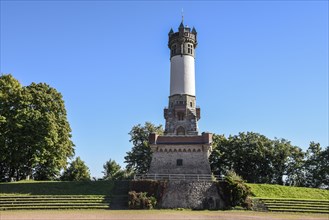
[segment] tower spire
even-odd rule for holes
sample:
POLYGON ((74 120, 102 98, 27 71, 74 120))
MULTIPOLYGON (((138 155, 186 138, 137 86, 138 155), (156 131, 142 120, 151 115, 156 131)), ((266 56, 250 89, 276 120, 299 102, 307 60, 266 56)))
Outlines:
POLYGON ((183 7, 181 12, 182 18, 182 23, 184 23, 184 14, 183 7))

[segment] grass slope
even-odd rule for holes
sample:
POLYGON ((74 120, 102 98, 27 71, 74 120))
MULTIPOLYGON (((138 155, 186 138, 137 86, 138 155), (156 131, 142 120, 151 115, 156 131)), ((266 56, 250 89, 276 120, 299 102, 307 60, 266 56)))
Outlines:
POLYGON ((71 182, 49 181, 18 181, 20 182, 4 183, 0 183, 0 196, 3 195, 14 194, 18 195, 22 194, 35 195, 111 195, 115 184, 115 182, 111 181, 91 181, 71 182))
POLYGON ((265 198, 280 198, 301 199, 306 199, 325 200, 329 200, 329 190, 311 188, 303 187, 294 187, 277 185, 265 184, 249 184, 247 185, 251 187, 251 190, 254 195, 254 197, 265 198))
MULTIPOLYGON (((9 194, 46 195, 112 195, 115 190, 115 186, 123 182, 107 181, 96 181, 74 182, 46 181, 18 181, 20 182, 6 183, 0 183, 0 196, 9 194)), ((266 184, 247 184, 251 187, 254 197, 265 198, 273 198, 308 199, 329 200, 329 190, 300 187, 294 187, 266 184)))

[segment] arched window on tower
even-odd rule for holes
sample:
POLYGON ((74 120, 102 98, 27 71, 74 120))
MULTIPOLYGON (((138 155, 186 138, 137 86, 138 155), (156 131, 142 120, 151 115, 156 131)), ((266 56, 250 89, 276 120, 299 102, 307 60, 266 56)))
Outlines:
POLYGON ((182 112, 178 112, 177 115, 179 121, 183 121, 184 119, 184 113, 182 112))
POLYGON ((188 44, 188 52, 189 54, 193 54, 193 48, 192 44, 188 44))
POLYGON ((181 127, 178 127, 176 132, 178 136, 179 135, 185 135, 185 131, 184 127, 180 126, 181 127))

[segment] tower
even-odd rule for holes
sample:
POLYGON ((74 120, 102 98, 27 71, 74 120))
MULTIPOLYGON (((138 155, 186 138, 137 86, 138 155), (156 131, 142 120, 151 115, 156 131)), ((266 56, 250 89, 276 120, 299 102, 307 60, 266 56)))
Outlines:
POLYGON ((165 131, 165 135, 198 135, 198 130, 197 122, 200 118, 200 108, 196 108, 195 85, 195 49, 197 45, 197 33, 194 27, 191 31, 187 25, 185 28, 182 21, 176 33, 174 33, 172 29, 170 29, 168 46, 170 50, 170 92, 168 108, 164 109, 164 116, 166 120, 165 131))
POLYGON ((178 32, 174 32, 172 28, 168 35, 169 39, 168 44, 170 51, 170 91, 168 107, 164 109, 164 117, 166 121, 164 135, 160 136, 154 133, 150 134, 149 138, 149 142, 153 153, 150 168, 148 174, 152 175, 156 174, 164 176, 171 174, 181 174, 190 178, 199 177, 199 174, 210 178, 211 172, 208 158, 211 152, 212 134, 208 133, 203 133, 199 135, 197 122, 200 118, 200 109, 196 105, 195 80, 195 51, 197 44, 197 33, 195 28, 190 28, 184 25, 182 21, 178 28, 178 32))

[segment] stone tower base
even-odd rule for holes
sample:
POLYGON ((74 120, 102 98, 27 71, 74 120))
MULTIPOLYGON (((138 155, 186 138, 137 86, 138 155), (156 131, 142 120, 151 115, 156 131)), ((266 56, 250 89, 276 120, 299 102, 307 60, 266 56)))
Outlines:
POLYGON ((211 175, 211 171, 209 162, 208 158, 211 152, 212 134, 208 133, 202 133, 202 135, 186 136, 160 136, 152 132, 149 137, 149 141, 151 149, 153 153, 149 171, 148 174, 198 174, 211 175))
POLYGON ((161 209, 162 208, 175 208, 198 209, 223 209, 225 206, 224 202, 221 198, 219 194, 218 189, 215 182, 191 181, 181 180, 179 181, 169 181, 163 195, 162 199, 159 205, 161 209))

